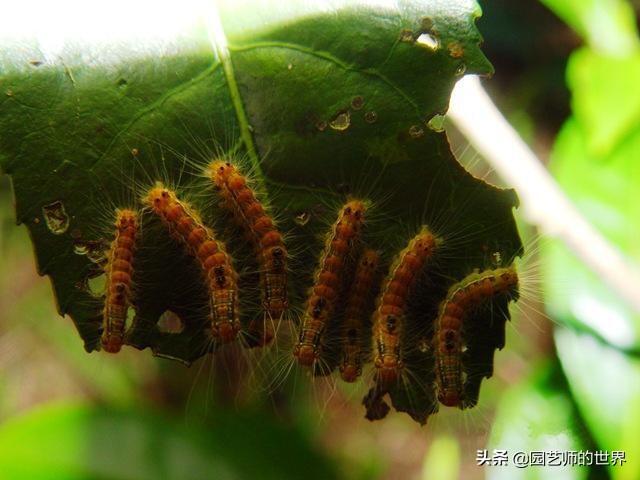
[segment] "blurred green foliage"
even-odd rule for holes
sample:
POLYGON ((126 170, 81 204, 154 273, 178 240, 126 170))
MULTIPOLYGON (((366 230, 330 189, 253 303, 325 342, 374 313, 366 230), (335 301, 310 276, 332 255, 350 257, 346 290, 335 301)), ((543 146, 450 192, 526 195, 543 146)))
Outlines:
MULTIPOLYGON (((583 36, 586 44, 570 56, 567 73, 567 82, 572 94, 572 116, 566 121, 554 145, 550 167, 561 185, 587 219, 632 262, 640 266, 640 173, 640 76, 640 42, 631 5, 623 1, 564 2, 547 0, 546 4, 560 15, 583 36)), ((640 423, 637 411, 640 400, 640 316, 629 308, 562 245, 554 244, 548 250, 547 284, 565 283, 567 287, 563 294, 549 289, 549 309, 570 328, 586 331, 587 335, 559 329, 555 334, 558 353, 578 407, 599 447, 610 450, 625 450, 629 456, 640 452, 640 423)), ((613 479, 640 479, 640 464, 631 461, 623 468, 611 468, 613 479)))
MULTIPOLYGON (((640 149, 640 46, 633 9, 627 1, 600 1, 542 0, 547 5, 583 37, 584 45, 570 55, 567 67, 567 84, 571 94, 572 114, 561 128, 552 150, 550 168, 560 184, 585 217, 633 263, 640 262, 640 163, 638 156, 640 149)), ((549 405, 548 420, 557 419, 557 412, 570 402, 564 421, 574 449, 624 450, 630 460, 640 451, 640 425, 637 406, 640 402, 640 317, 627 306, 562 244, 551 242, 541 249, 541 267, 547 310, 562 326, 556 327, 555 345, 568 386, 541 384, 533 377, 517 389, 530 392, 523 394, 523 401, 530 401, 537 394, 549 405), (570 427, 583 421, 589 433, 570 427), (563 396, 564 402, 554 401, 556 396, 563 396)), ((640 479, 640 466, 631 460, 621 467, 589 472, 589 478, 640 479)), ((524 440, 522 427, 512 418, 507 428, 494 431, 494 445, 505 445, 517 431, 524 440)), ((516 409, 517 401, 509 394, 501 401, 498 419, 516 409)), ((571 448, 552 441, 544 450, 571 448)), ((509 478, 540 478, 532 471, 509 478)), ((544 405, 532 406, 526 411, 544 412, 544 405)), ((570 478, 583 478, 579 472, 572 470, 570 478)), ((540 424, 542 430, 553 431, 553 426, 540 424)), ((531 432, 535 422, 531 422, 526 431, 531 432)), ((533 450, 533 441, 526 447, 533 450)))
POLYGON ((220 479, 260 478, 265 479, 338 479, 337 471, 321 456, 310 448, 309 441, 293 428, 267 419, 262 415, 239 414, 228 411, 218 411, 208 425, 196 424, 182 424, 165 416, 134 408, 120 410, 87 406, 62 405, 38 409, 3 424, 0 428, 0 468, 4 478, 43 479, 116 479, 120 480, 195 479, 215 478, 220 479))
POLYGON ((596 50, 613 56, 622 55, 638 46, 636 20, 631 2, 627 0, 540 0, 578 33, 590 47, 596 50))

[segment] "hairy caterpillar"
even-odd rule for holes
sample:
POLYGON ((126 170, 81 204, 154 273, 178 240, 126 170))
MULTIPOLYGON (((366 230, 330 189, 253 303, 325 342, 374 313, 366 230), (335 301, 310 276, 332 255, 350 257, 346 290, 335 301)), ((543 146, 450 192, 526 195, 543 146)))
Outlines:
POLYGON ((367 310, 368 302, 371 301, 376 280, 379 261, 379 253, 373 249, 366 249, 362 254, 358 262, 352 285, 349 292, 344 317, 344 326, 345 338, 342 347, 342 358, 339 368, 342 379, 347 382, 355 382, 361 374, 364 360, 364 336, 366 317, 371 310, 367 310))
POLYGON ((469 313, 486 301, 495 296, 503 294, 510 294, 516 290, 518 285, 518 275, 513 264, 509 267, 472 273, 450 288, 445 299, 440 306, 433 337, 436 367, 436 383, 438 399, 443 405, 463 407, 464 396, 463 392, 464 378, 462 359, 464 322, 468 317, 469 313))
POLYGON ((209 301, 210 307, 211 333, 212 338, 225 343, 235 340, 240 328, 238 301, 237 274, 232 265, 230 256, 226 252, 223 244, 215 238, 213 231, 202 223, 198 214, 188 205, 178 199, 175 193, 158 182, 153 188, 149 189, 145 197, 146 203, 166 224, 172 236, 186 247, 191 254, 196 258, 202 269, 210 297, 209 301))
POLYGON ((327 237, 324 249, 320 257, 319 266, 315 276, 315 280, 310 292, 303 315, 301 329, 298 341, 294 348, 294 355, 300 364, 310 367, 319 357, 322 337, 327 325, 331 320, 335 309, 340 290, 342 278, 347 260, 355 247, 355 242, 359 238, 364 220, 364 215, 367 207, 365 201, 353 199, 347 202, 341 209, 330 233, 327 237))
POLYGON ((260 279, 262 295, 262 304, 265 314, 263 322, 252 321, 248 328, 249 344, 260 346, 268 344, 273 340, 275 333, 271 321, 281 319, 288 307, 287 284, 287 251, 281 234, 275 226, 273 220, 247 183, 246 179, 232 163, 222 160, 214 160, 208 165, 207 172, 224 201, 225 207, 233 213, 238 222, 249 235, 260 265, 260 279))
POLYGON ((110 353, 118 353, 123 345, 128 310, 132 303, 132 283, 134 254, 136 247, 136 238, 139 232, 138 214, 134 211, 127 209, 117 209, 115 222, 116 234, 107 256, 107 264, 105 268, 106 280, 106 295, 103 313, 103 326, 101 338, 101 345, 103 350, 110 353))
POLYGON ((410 293, 424 268, 427 262, 432 256, 437 244, 437 239, 424 225, 421 230, 397 256, 384 283, 374 317, 372 333, 373 341, 373 357, 377 383, 382 390, 386 389, 397 381, 402 371, 404 366, 401 356, 401 340, 405 326, 407 303, 410 293))

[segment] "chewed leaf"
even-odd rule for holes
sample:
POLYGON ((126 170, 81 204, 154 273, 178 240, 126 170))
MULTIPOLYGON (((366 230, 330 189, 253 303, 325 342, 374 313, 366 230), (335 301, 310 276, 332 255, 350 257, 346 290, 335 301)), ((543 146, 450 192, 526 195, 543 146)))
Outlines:
MULTIPOLYGON (((506 260, 521 254, 522 247, 511 212, 518 202, 513 190, 501 190, 471 176, 457 162, 439 125, 455 81, 466 73, 490 74, 492 69, 479 48, 480 37, 474 22, 480 11, 473 0, 435 1, 369 5, 349 1, 321 9, 315 2, 280 2, 263 11, 264 4, 223 4, 202 14, 193 27, 169 41, 144 48, 133 40, 116 46, 68 42, 53 55, 37 44, 21 43, 2 50, 1 66, 0 165, 12 178, 18 222, 30 228, 40 274, 51 276, 60 313, 71 316, 89 352, 99 348, 105 296, 93 286, 103 273, 105 252, 114 236, 113 217, 116 208, 144 208, 143 196, 159 181, 168 186, 193 215, 193 226, 203 224, 216 231, 239 275, 236 292, 223 292, 234 314, 237 306, 244 329, 260 316, 260 265, 250 241, 224 207, 204 172, 212 157, 221 156, 235 164, 249 179, 281 230, 291 257, 288 266, 290 316, 303 309, 327 231, 341 206, 352 197, 368 201, 371 221, 364 225, 363 242, 380 252, 385 266, 425 224, 442 240, 442 249, 424 273, 409 305, 404 340, 411 381, 392 398, 394 406, 421 420, 434 409, 432 353, 416 347, 429 341, 438 307, 449 286, 476 269, 490 268, 495 251, 506 260)), ((211 283, 225 276, 213 267, 204 282, 195 239, 182 242, 192 246, 186 250, 169 230, 148 205, 141 213, 141 230, 133 260, 132 297, 136 314, 124 343, 189 363, 216 347, 206 331, 212 318, 211 283), (167 317, 179 327, 166 328, 167 317)), ((477 340, 470 341, 470 380, 466 388, 469 405, 476 404, 481 378, 491 376, 493 352, 504 345, 504 315, 499 308, 479 315, 477 340)))

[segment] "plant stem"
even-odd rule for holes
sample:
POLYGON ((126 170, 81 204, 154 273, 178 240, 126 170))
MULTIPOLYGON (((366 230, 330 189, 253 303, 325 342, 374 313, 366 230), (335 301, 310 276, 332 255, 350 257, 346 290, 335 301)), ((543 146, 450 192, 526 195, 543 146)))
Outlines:
POLYGON ((540 161, 500 112, 483 88, 477 76, 467 76, 458 82, 452 94, 448 115, 457 127, 467 138, 479 153, 487 160, 503 179, 516 188, 522 203, 524 216, 530 222, 538 226, 543 233, 559 238, 588 266, 598 275, 633 308, 640 314, 640 272, 635 264, 602 236, 578 211, 540 161))

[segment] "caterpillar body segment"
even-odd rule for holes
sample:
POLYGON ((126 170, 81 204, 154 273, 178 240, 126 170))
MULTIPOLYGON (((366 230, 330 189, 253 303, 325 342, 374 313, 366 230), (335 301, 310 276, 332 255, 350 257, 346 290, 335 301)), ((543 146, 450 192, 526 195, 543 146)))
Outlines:
POLYGON ((302 323, 297 344, 295 345, 293 354, 301 365, 312 366, 320 356, 322 338, 328 324, 332 321, 348 261, 357 247, 357 242, 360 237, 367 205, 365 201, 353 199, 347 202, 340 210, 338 217, 326 239, 324 248, 319 260, 319 267, 315 274, 314 283, 309 293, 302 319, 302 323))
POLYGON ((195 257, 201 267, 209 295, 210 336, 224 344, 233 341, 240 330, 238 302, 238 277, 232 265, 231 258, 220 241, 216 239, 213 230, 204 225, 197 212, 190 206, 178 199, 175 193, 158 182, 153 188, 149 189, 144 201, 150 209, 163 220, 172 236, 187 249, 189 253, 195 257))
POLYGON ((137 212, 127 209, 117 209, 115 225, 116 233, 107 256, 107 262, 105 270, 106 276, 106 295, 103 313, 103 325, 101 337, 101 346, 104 351, 111 353, 119 352, 124 342, 125 333, 128 310, 132 303, 132 290, 133 262, 136 246, 136 241, 139 231, 139 222, 137 212))
POLYGON ((223 200, 225 208, 232 213, 237 222, 248 235, 256 255, 260 270, 260 279, 263 310, 265 314, 262 321, 253 320, 248 327, 249 346, 262 346, 271 343, 275 334, 272 322, 278 321, 283 317, 289 306, 287 288, 287 252, 282 235, 276 227, 273 220, 248 184, 246 179, 231 162, 220 160, 214 160, 207 166, 207 173, 223 200))
POLYGON ((397 382, 401 376, 404 367, 401 341, 406 325, 407 304, 409 296, 428 261, 432 256, 437 245, 437 238, 424 226, 420 231, 398 255, 383 285, 374 317, 372 330, 373 342, 372 348, 374 365, 376 369, 376 381, 380 388, 384 390, 397 382))
POLYGON ((341 359, 339 367, 341 378, 347 382, 354 382, 361 376, 365 353, 364 335, 367 322, 367 317, 370 312, 368 305, 372 298, 372 292, 375 288, 379 263, 379 253, 373 249, 365 249, 358 262, 354 278, 348 296, 344 316, 344 334, 341 359))
POLYGON ((444 406, 457 406, 464 409, 464 366, 462 360, 462 356, 464 344, 464 323, 469 317, 469 313, 490 299, 503 294, 516 295, 518 286, 518 275, 513 264, 508 267, 472 273, 450 288, 445 299, 440 306, 434 332, 434 346, 436 370, 436 386, 438 399, 444 406))

